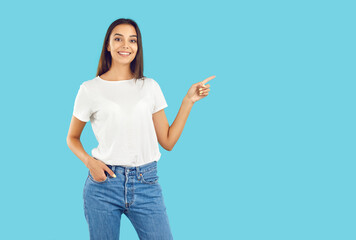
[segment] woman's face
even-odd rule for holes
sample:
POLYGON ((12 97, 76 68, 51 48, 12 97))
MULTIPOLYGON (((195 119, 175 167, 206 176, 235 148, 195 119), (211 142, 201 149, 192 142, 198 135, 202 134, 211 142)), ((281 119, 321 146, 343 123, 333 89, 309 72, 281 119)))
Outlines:
POLYGON ((107 50, 111 52, 112 60, 118 62, 122 64, 130 64, 135 58, 138 49, 137 38, 137 34, 135 29, 132 25, 128 24, 120 24, 115 27, 112 32, 110 37, 108 46, 107 50))

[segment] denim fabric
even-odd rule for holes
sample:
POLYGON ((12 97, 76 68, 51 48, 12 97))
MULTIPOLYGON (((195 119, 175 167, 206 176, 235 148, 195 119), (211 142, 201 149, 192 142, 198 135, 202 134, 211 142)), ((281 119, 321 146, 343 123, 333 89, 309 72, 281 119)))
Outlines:
POLYGON ((116 178, 111 177, 105 170, 106 178, 103 182, 94 180, 89 171, 83 190, 84 208, 85 217, 89 227, 90 240, 118 240, 120 232, 120 224, 122 212, 126 215, 131 222, 141 240, 169 240, 173 239, 166 210, 161 187, 158 181, 157 168, 157 160, 150 163, 136 167, 126 167, 115 165, 106 165, 116 174, 116 178))

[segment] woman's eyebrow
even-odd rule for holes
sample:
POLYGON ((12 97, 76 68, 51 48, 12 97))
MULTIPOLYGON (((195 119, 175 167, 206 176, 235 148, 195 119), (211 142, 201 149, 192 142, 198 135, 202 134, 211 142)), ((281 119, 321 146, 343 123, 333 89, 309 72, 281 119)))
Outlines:
MULTIPOLYGON (((124 35, 117 33, 115 33, 114 36, 117 35, 124 36, 124 35)), ((130 35, 130 37, 137 37, 137 35, 130 35)))

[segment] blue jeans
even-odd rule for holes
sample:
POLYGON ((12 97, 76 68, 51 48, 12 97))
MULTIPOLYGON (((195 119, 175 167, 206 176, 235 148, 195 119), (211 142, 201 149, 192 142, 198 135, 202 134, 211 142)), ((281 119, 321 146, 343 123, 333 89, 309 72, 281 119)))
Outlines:
POLYGON ((157 162, 155 161, 147 164, 136 167, 126 167, 115 165, 106 165, 116 174, 116 178, 111 177, 105 170, 106 178, 104 181, 95 181, 89 171, 84 187, 83 193, 85 217, 89 227, 90 240, 119 240, 121 215, 124 213, 132 223, 138 235, 139 239, 150 240, 169 240, 173 239, 160 184, 158 183, 157 168, 157 162))

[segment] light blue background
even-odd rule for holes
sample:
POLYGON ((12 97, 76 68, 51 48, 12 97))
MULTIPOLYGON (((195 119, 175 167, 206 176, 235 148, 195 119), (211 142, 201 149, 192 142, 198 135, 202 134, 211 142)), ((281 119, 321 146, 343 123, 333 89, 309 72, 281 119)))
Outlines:
MULTIPOLYGON (((143 36, 144 74, 155 79, 160 85, 169 105, 165 110, 169 123, 173 123, 184 96, 192 84, 214 75, 209 96, 197 102, 192 109, 183 132, 173 151, 169 152, 160 147, 162 155, 157 168, 173 233, 175 239, 208 239, 275 240, 356 239, 355 180, 355 79, 355 1, 220 1, 216 2, 198 1, 18 1, 1 3, 1 137, 1 223, 0 239, 89 239, 88 227, 84 217, 82 193, 88 170, 85 166, 69 149, 66 142, 75 96, 82 82, 94 78, 105 34, 110 24, 119 17, 131 18, 137 22, 143 36)), ((136 232, 126 216, 122 215, 121 239, 138 239, 136 232)), ((97 143, 89 122, 83 131, 82 142, 88 153, 97 143)))

